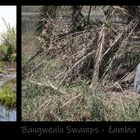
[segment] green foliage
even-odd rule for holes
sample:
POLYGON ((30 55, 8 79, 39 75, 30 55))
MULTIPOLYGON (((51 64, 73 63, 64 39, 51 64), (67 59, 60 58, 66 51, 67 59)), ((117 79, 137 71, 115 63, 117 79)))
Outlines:
POLYGON ((13 92, 12 85, 9 83, 5 84, 4 84, 2 88, 1 90, 0 88, 0 103, 10 108, 15 108, 16 106, 16 94, 14 90, 13 92))
POLYGON ((4 65, 2 61, 0 61, 0 68, 3 68, 4 66, 4 65))
POLYGON ((37 35, 39 35, 43 29, 44 28, 44 24, 43 20, 44 18, 47 19, 51 18, 52 19, 56 18, 57 10, 58 6, 41 6, 39 11, 38 20, 36 27, 36 31, 37 35))
POLYGON ((3 73, 4 72, 3 67, 4 69, 4 64, 0 59, 0 73, 3 73))
POLYGON ((1 43, 0 48, 1 53, 6 54, 7 52, 7 48, 3 43, 2 45, 1 43))
MULTIPOLYGON (((13 53, 14 54, 16 54, 16 31, 15 27, 11 27, 10 25, 6 23, 4 19, 2 20, 4 21, 6 28, 7 26, 7 30, 5 32, 1 33, 1 41, 0 50, 3 51, 3 54, 0 58, 1 59, 4 61, 9 61, 9 62, 17 60, 15 59, 13 59, 13 53)), ((15 58, 16 58, 16 56, 14 57, 15 58)))

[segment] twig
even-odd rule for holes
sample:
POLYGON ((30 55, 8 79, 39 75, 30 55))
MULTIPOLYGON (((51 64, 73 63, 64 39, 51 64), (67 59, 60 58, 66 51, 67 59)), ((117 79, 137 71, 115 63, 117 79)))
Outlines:
POLYGON ((22 69, 24 69, 27 65, 29 62, 30 62, 41 53, 45 50, 41 48, 41 49, 34 54, 28 61, 23 64, 22 69))
MULTIPOLYGON (((43 110, 43 108, 45 108, 51 103, 52 99, 48 100, 50 101, 47 100, 40 106, 38 108, 36 112, 36 114, 35 112, 33 117, 34 117, 41 111, 39 110, 43 110)), ((43 119, 43 115, 41 119, 42 120, 43 119)))
POLYGON ((27 80, 30 82, 36 85, 41 86, 45 86, 57 91, 63 94, 66 94, 67 96, 67 92, 60 90, 59 89, 59 88, 55 86, 48 80, 48 82, 49 84, 38 82, 30 80, 27 80))
POLYGON ((54 116, 60 121, 62 121, 53 111, 49 112, 54 116))
POLYGON ((39 110, 43 110, 41 109, 45 108, 51 103, 52 99, 48 100, 50 101, 46 100, 38 109, 39 110))
MULTIPOLYGON (((59 89, 62 84, 72 70, 80 63, 85 59, 90 56, 94 53, 95 53, 95 50, 92 50, 92 51, 88 53, 79 60, 73 65, 71 69, 68 70, 64 77, 60 82, 58 89, 59 89)), ((89 42, 89 45, 94 44, 96 42, 96 38, 95 38, 89 42)))
POLYGON ((72 68, 68 70, 66 74, 62 80, 61 80, 59 88, 69 74, 74 68, 86 58, 93 54, 95 51, 94 49, 93 51, 84 56, 72 66, 72 68))
POLYGON ((90 6, 87 19, 87 24, 89 24, 89 20, 91 12, 92 6, 90 6))
POLYGON ((76 96, 75 97, 63 104, 60 108, 61 109, 66 105, 75 99, 81 96, 81 94, 76 96))

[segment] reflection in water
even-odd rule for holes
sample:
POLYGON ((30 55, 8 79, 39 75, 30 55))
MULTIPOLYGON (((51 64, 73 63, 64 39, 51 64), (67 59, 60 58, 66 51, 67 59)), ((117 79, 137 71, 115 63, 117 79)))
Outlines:
POLYGON ((5 106, 0 105, 0 121, 16 121, 16 110, 9 110, 4 107, 5 106))
POLYGON ((16 78, 16 74, 14 73, 10 74, 0 74, 0 78, 6 78, 4 79, 9 78, 16 78))

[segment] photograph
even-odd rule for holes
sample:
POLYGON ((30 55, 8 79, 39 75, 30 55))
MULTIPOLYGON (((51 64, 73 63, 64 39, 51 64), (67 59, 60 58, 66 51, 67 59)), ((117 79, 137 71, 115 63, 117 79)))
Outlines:
POLYGON ((0 122, 3 121, 16 121, 16 6, 0 6, 0 122))
MULTIPOLYGON (((22 74, 21 81, 22 85, 21 92, 21 121, 44 121, 51 122, 55 121, 60 122, 78 122, 99 122, 104 121, 109 122, 120 121, 118 122, 131 121, 140 121, 140 23, 140 6, 116 5, 107 5, 101 6, 97 5, 71 5, 67 6, 41 5, 21 6, 21 45, 22 59, 21 64, 22 74)), ((5 105, 15 110, 16 103, 15 102, 16 97, 15 84, 16 77, 15 72, 16 58, 15 35, 16 31, 10 20, 8 21, 4 15, 0 15, 2 17, 0 22, 4 23, 4 27, 0 25, 0 29, 6 28, 5 31, 0 30, 1 34, 0 57, 0 109, 4 110, 4 111, 0 111, 0 115, 4 116, 5 109, 5 105)), ((9 11, 12 15, 12 11, 9 7, 9 11)), ((0 10, 4 8, 0 5, 0 10)), ((1 13, 6 14, 6 12, 0 12, 1 13)))

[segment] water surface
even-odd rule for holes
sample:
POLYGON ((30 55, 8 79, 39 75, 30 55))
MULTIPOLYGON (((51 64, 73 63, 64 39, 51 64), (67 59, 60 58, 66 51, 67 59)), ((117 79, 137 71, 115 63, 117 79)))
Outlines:
MULTIPOLYGON (((10 110, 6 107, 0 104, 0 121, 16 121, 16 109, 12 109, 10 110)), ((0 74, 0 89, 1 87, 7 79, 9 79, 16 78, 16 74, 15 73, 12 73, 8 74, 0 74)))

